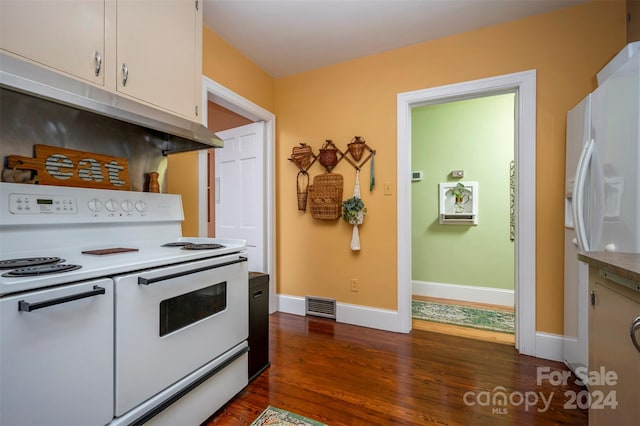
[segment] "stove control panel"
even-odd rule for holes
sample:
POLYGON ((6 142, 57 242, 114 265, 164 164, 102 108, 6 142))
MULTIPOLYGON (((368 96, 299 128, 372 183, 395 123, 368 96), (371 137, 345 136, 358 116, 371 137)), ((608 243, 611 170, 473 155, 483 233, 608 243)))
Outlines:
POLYGON ((177 195, 115 190, 94 189, 57 186, 29 185, 0 182, 0 226, 15 224, 74 223, 92 223, 155 222, 168 222, 184 220, 181 197, 177 195))
POLYGON ((25 194, 16 194, 14 193, 9 195, 9 209, 11 213, 16 214, 76 214, 78 211, 77 202, 73 197, 63 196, 45 196, 25 194))

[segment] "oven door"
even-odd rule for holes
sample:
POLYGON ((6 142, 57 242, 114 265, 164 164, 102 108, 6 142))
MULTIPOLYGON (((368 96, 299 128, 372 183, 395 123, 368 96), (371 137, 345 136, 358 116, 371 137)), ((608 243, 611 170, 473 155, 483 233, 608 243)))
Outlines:
POLYGON ((100 279, 91 281, 66 285, 7 296, 0 299, 0 425, 38 425, 61 426, 102 425, 107 423, 113 418, 113 283, 111 279, 100 279))
POLYGON ((248 274, 246 258, 243 253, 228 255, 114 277, 116 298, 115 333, 115 416, 120 416, 245 340, 248 335, 248 274))

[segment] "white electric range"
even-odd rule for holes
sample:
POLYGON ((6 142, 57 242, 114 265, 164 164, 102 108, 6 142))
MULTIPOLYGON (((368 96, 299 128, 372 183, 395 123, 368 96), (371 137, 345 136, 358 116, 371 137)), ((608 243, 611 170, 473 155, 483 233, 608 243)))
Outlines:
POLYGON ((182 237, 181 226, 183 214, 180 196, 173 195, 51 186, 0 183, 0 377, 0 424, 90 425, 95 424, 189 424, 202 422, 247 384, 248 278, 245 241, 182 237))

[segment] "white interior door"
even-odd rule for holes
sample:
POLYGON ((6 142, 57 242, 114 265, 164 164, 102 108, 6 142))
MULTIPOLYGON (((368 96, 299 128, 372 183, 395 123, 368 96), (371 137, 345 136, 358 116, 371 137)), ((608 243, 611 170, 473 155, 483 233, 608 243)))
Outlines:
POLYGON ((264 167, 264 122, 257 122, 236 128, 215 133, 224 141, 224 147, 215 151, 215 191, 216 195, 215 214, 216 238, 239 238, 247 241, 249 258, 248 265, 250 271, 266 272, 264 241, 265 227, 264 196, 265 190, 264 167))

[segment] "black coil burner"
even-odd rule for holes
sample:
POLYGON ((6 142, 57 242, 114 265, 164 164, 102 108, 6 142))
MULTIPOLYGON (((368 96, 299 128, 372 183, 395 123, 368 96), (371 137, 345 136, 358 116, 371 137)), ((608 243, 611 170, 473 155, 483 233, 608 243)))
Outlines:
POLYGON ((220 244, 212 243, 199 243, 197 244, 188 244, 182 247, 183 250, 208 250, 224 248, 224 246, 220 244))
POLYGON ((64 260, 58 257, 32 257, 28 258, 20 258, 0 260, 0 269, 12 269, 1 275, 4 277, 25 277, 59 273, 80 269, 80 265, 63 264, 64 260))
POLYGON ((162 247, 183 247, 190 244, 194 244, 190 242, 168 242, 170 243, 163 244, 162 247))
POLYGON ((25 277, 59 273, 71 271, 76 270, 81 268, 81 266, 77 265, 57 263, 58 264, 48 264, 32 266, 22 268, 14 269, 1 275, 4 277, 25 277))
POLYGON ((0 260, 0 269, 10 269, 21 268, 31 266, 50 264, 57 263, 65 261, 58 257, 31 257, 29 258, 19 258, 3 260, 0 260))
POLYGON ((226 247, 220 244, 214 243, 196 243, 185 241, 180 241, 178 242, 173 242, 167 243, 162 245, 162 247, 179 247, 184 250, 205 250, 220 249, 226 247))

